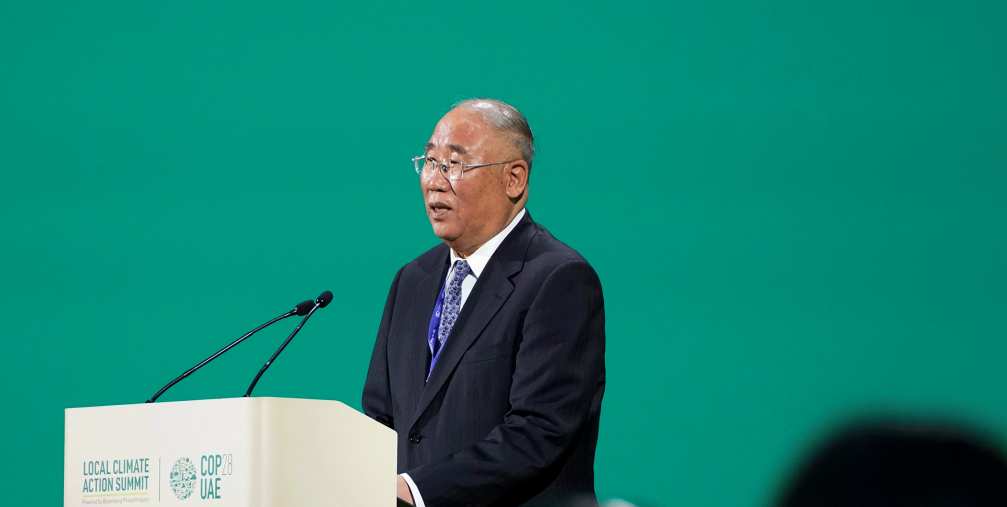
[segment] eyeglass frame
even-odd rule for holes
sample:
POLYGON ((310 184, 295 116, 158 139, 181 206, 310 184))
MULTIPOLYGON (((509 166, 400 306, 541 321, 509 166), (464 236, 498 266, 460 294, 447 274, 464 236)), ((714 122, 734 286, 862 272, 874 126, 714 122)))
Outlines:
POLYGON ((459 163, 448 165, 443 164, 432 157, 422 155, 413 158, 414 166, 418 175, 423 176, 423 170, 427 160, 432 160, 434 165, 439 165, 442 169, 438 172, 443 175, 447 173, 446 179, 453 181, 457 181, 463 179, 464 173, 470 170, 482 167, 513 163, 522 159, 516 159, 508 161, 492 163, 472 164, 467 165, 459 163), (458 167, 461 169, 457 178, 451 178, 451 168, 458 167), (418 163, 421 159, 425 162, 422 166, 418 163))

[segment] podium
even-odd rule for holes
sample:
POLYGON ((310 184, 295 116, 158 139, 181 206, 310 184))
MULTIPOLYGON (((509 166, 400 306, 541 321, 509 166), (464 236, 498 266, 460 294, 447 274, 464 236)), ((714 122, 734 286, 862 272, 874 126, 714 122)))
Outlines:
POLYGON ((167 505, 219 507, 326 506, 347 507, 396 506, 396 432, 341 403, 333 401, 275 398, 234 398, 222 399, 65 409, 64 505, 167 505))

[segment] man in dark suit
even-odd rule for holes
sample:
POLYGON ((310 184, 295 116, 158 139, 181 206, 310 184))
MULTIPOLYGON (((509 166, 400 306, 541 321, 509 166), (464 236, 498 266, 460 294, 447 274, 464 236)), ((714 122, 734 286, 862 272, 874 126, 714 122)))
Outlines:
POLYGON ((524 117, 515 108, 496 100, 474 99, 460 103, 439 121, 423 155, 415 159, 431 225, 443 242, 398 270, 390 289, 363 392, 364 413, 398 432, 399 498, 422 507, 551 505, 585 501, 595 504, 593 465, 604 384, 604 310, 600 281, 588 262, 534 221, 524 207, 528 197, 528 179, 534 152, 533 136, 524 117))

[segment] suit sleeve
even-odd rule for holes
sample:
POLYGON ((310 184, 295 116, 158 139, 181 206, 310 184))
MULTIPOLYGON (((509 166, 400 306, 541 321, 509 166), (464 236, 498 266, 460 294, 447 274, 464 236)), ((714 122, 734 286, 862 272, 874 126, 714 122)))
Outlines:
POLYGON ((466 450, 408 471, 429 507, 460 505, 484 506, 520 490, 533 490, 560 465, 576 442, 592 412, 592 406, 599 406, 604 380, 604 312, 601 286, 597 275, 586 261, 579 259, 565 262, 552 271, 541 286, 526 315, 516 357, 509 399, 511 406, 502 424, 495 427, 486 438, 466 450))
POLYGON ((362 407, 365 414, 390 428, 394 429, 394 422, 390 390, 387 355, 387 344, 390 325, 401 275, 404 267, 397 272, 387 298, 374 347, 362 395, 362 407))

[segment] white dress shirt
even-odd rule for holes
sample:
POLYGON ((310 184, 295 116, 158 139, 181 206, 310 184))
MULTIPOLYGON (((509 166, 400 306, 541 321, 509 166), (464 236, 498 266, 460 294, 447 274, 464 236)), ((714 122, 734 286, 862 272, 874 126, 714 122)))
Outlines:
MULTIPOLYGON (((459 311, 463 308, 469 294, 492 256, 503 241, 516 226, 527 212, 522 208, 519 212, 505 228, 481 246, 466 259, 471 271, 462 282, 462 291, 459 311)), ((413 497, 415 507, 427 507, 424 502, 417 487, 406 472, 401 475, 405 480, 413 497)), ((450 254, 450 267, 445 279, 445 284, 452 277, 456 260, 463 260, 452 248, 450 254)))

